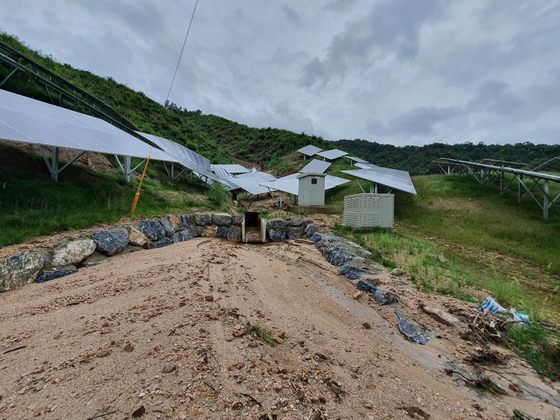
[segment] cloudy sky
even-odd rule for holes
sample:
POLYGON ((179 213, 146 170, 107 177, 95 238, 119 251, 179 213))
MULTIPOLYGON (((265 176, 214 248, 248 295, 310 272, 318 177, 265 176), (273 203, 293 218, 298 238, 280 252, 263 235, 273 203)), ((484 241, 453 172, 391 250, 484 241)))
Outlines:
MULTIPOLYGON (((221 116, 254 127, 275 127, 318 135, 330 140, 358 138, 397 145, 419 145, 437 142, 449 143, 478 142, 502 144, 524 142, 560 144, 560 2, 556 0, 505 1, 479 0, 281 0, 277 1, 239 0, 220 1, 200 0, 169 101, 188 109, 221 116)), ((0 30, 17 36, 32 48, 63 62, 121 82, 163 104, 166 98, 196 0, 2 0, 0 30)))

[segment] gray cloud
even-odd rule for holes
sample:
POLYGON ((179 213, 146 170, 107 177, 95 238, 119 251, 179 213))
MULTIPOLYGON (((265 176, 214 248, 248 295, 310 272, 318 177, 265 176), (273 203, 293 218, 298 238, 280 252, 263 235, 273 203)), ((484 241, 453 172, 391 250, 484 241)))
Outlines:
MULTIPOLYGON (((436 142, 500 142, 535 141, 560 144, 560 6, 556 0, 466 2, 459 0, 372 0, 368 3, 346 0, 258 2, 243 0, 222 3, 200 2, 170 99, 186 109, 197 109, 245 124, 261 127, 276 127, 323 136, 328 139, 361 138, 400 145, 436 142)), ((26 44, 58 60, 105 77, 109 76, 161 103, 165 100, 195 1, 177 2, 173 0, 100 0, 95 2, 66 0, 3 0, 3 9, 11 12, 0 15, 0 29, 20 37, 26 44)))

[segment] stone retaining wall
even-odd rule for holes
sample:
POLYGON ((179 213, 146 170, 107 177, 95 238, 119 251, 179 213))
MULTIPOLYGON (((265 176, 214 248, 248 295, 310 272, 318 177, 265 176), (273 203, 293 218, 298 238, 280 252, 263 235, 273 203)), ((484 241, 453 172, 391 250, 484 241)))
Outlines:
MULTIPOLYGON (((52 249, 39 249, 35 251, 22 253, 0 260, 0 292, 14 290, 30 283, 36 282, 40 283, 75 273, 79 268, 93 265, 104 259, 120 253, 159 248, 196 237, 217 237, 236 242, 240 242, 242 238, 242 216, 226 214, 198 213, 200 214, 172 215, 160 220, 149 219, 136 224, 123 224, 120 228, 95 232, 88 237, 68 242, 52 249)), ((317 231, 310 221, 299 219, 275 220, 267 222, 267 240, 276 242, 288 239, 311 238, 317 231)))

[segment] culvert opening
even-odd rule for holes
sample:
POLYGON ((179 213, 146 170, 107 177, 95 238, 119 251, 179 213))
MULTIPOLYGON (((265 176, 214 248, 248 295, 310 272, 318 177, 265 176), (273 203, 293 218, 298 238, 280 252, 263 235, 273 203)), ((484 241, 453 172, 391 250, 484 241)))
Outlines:
POLYGON ((246 212, 243 219, 242 232, 243 239, 242 239, 244 243, 261 243, 266 242, 266 222, 263 220, 258 212, 246 212))

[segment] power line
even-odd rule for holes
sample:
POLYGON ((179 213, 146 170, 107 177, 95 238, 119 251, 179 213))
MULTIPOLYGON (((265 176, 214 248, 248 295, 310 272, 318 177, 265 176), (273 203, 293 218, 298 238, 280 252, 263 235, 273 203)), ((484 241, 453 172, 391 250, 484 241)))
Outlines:
POLYGON ((167 96, 166 101, 166 103, 169 99, 174 82, 182 57, 183 53, 188 37, 192 24, 194 18, 198 3, 198 0, 196 0, 196 1, 190 21, 184 40, 179 58, 176 67, 171 83, 167 96))

